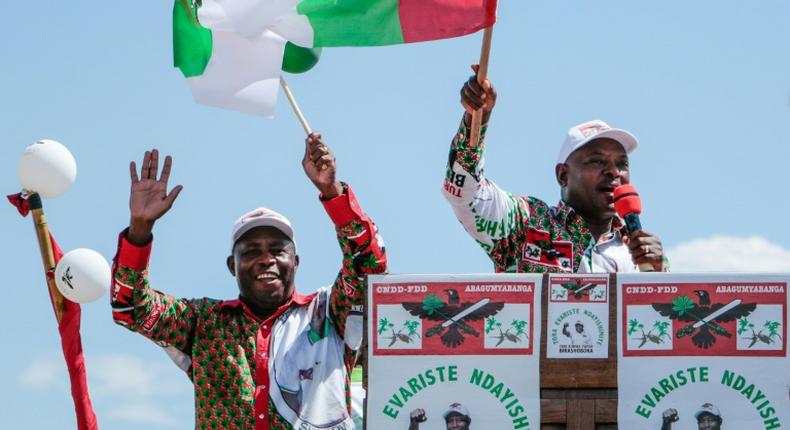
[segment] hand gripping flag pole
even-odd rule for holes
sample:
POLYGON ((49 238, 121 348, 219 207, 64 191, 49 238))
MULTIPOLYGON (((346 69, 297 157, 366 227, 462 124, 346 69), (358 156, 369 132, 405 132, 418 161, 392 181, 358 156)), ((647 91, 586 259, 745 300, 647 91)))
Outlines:
MULTIPOLYGON (((484 30, 478 71, 477 76, 478 83, 482 84, 487 78, 487 73, 492 39, 493 25, 484 30)), ((482 119, 482 108, 473 112, 469 144, 473 147, 477 146, 480 136, 480 131, 482 119)))
POLYGON ((9 201, 14 205, 23 217, 32 212, 32 216, 41 254, 50 297, 57 321, 61 340, 61 344, 68 371, 71 384, 71 392, 77 418, 77 430, 98 430, 98 424, 88 390, 86 369, 81 342, 80 329, 81 309, 79 305, 64 298, 55 285, 54 270, 63 253, 51 233, 44 212, 41 198, 38 194, 19 193, 8 196, 9 201))

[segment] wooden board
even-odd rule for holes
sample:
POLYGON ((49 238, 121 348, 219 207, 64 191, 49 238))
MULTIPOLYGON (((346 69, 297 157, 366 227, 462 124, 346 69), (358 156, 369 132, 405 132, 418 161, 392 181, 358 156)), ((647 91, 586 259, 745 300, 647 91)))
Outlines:
POLYGON ((617 361, 616 338, 616 275, 610 275, 609 346, 609 359, 546 359, 548 288, 548 275, 543 275, 542 320, 543 334, 541 338, 540 384, 541 390, 541 430, 610 430, 617 429, 617 361))

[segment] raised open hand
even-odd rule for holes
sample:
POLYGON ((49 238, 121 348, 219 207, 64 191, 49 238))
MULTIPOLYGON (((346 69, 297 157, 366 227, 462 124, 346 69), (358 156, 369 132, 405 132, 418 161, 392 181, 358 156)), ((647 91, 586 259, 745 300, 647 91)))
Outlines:
POLYGON ((325 198, 332 198, 342 193, 342 185, 336 180, 336 165, 334 155, 330 149, 324 144, 320 133, 311 133, 306 140, 305 153, 302 162, 303 167, 307 176, 315 185, 325 198))
POLYGON ((158 150, 154 149, 145 153, 139 176, 137 172, 137 166, 133 160, 130 164, 131 187, 130 196, 130 213, 131 217, 127 239, 134 244, 141 245, 150 241, 153 224, 170 209, 183 187, 179 185, 175 187, 168 193, 167 186, 173 160, 168 155, 165 159, 161 174, 158 179, 159 155, 158 150))

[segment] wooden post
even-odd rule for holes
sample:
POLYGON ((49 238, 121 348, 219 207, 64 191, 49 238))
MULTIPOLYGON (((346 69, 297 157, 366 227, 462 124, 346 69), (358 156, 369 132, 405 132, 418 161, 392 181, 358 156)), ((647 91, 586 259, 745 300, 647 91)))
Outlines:
MULTIPOLYGON (((487 74, 492 37, 493 25, 484 30, 478 71, 477 76, 478 83, 482 84, 487 78, 487 74)), ((482 109, 473 112, 470 136, 470 146, 473 147, 477 146, 480 136, 480 131, 482 119, 482 109)))
POLYGON ((65 310, 64 305, 64 298, 57 288, 54 279, 54 272, 56 263, 47 221, 43 211, 43 207, 41 198, 37 193, 33 193, 28 198, 41 254, 48 287, 49 288, 54 310, 58 323, 61 321, 65 310))

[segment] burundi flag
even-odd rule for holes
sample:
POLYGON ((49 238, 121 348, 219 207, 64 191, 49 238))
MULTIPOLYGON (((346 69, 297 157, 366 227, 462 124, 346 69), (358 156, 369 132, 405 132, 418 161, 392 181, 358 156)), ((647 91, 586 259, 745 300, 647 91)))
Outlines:
POLYGON ((247 38, 253 39, 268 30, 278 34, 298 45, 306 47, 374 46, 428 41, 456 37, 470 34, 494 24, 497 0, 203 0, 199 13, 201 23, 207 27, 235 32, 247 38))
POLYGON ((188 0, 176 0, 174 5, 173 20, 174 65, 179 68, 187 80, 195 101, 202 104, 264 116, 272 116, 276 105, 280 72, 285 48, 286 40, 270 31, 263 31, 254 37, 246 38, 235 32, 204 28, 197 20, 196 11, 197 5, 188 0))
POLYGON ((199 103, 271 117, 275 108, 280 72, 290 53, 296 51, 294 44, 307 48, 350 46, 376 46, 437 40, 467 35, 495 24, 497 0, 176 0, 173 15, 175 64, 187 78, 195 100, 199 103))

